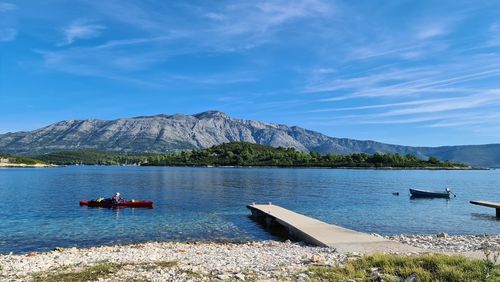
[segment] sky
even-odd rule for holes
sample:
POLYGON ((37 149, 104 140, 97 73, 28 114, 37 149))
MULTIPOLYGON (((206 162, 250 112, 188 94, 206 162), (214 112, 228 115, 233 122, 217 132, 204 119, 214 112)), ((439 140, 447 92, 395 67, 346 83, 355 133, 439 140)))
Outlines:
POLYGON ((299 0, 267 1, 162 1, 88 0, 0 1, 0 133, 31 130, 65 119, 108 119, 160 114, 192 114, 209 110, 219 110, 237 118, 300 126, 332 136, 417 146, 500 143, 500 1, 433 1, 425 0, 369 1, 299 0))

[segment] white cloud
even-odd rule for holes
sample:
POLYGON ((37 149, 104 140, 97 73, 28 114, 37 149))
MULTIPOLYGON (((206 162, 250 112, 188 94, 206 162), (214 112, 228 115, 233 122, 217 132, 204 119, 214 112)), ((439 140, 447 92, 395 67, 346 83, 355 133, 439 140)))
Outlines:
MULTIPOLYGON (((331 11, 331 7, 318 0, 277 1, 273 2, 262 1, 240 2, 199 6, 184 4, 175 5, 177 8, 186 5, 187 9, 178 13, 184 16, 178 19, 175 14, 167 17, 161 8, 151 6, 149 2, 128 2, 122 5, 123 1, 114 1, 88 2, 99 14, 103 14, 110 20, 118 21, 134 30, 133 34, 142 34, 142 36, 116 39, 110 40, 99 45, 76 47, 40 52, 44 57, 45 67, 78 74, 108 77, 112 74, 126 76, 142 71, 147 71, 149 67, 165 63, 170 59, 177 56, 193 54, 211 54, 241 52, 260 46, 278 38, 277 34, 299 22, 309 23, 324 16, 331 11), (187 23, 184 19, 192 17, 191 21, 187 23)), ((62 46, 70 45, 80 39, 86 39, 98 37, 105 27, 88 21, 77 21, 63 29, 65 39, 57 45, 62 46)), ((200 84, 219 84, 222 79, 211 77, 190 77, 200 84)), ((252 81, 254 77, 233 77, 229 83, 236 83, 252 81)), ((153 78, 155 82, 160 78, 153 78)))
POLYGON ((13 28, 0 28, 0 42, 6 42, 14 40, 17 34, 17 30, 13 28))
POLYGON ((237 84, 242 83, 254 82, 257 80, 252 73, 244 72, 240 73, 236 73, 232 73, 214 74, 201 76, 173 75, 166 77, 166 81, 173 81, 186 82, 195 84, 210 85, 237 84))
POLYGON ((220 13, 210 12, 209 12, 205 14, 205 17, 212 20, 217 21, 221 21, 226 19, 227 17, 220 13))
POLYGON ((314 69, 312 72, 315 74, 320 74, 324 75, 325 74, 329 74, 336 73, 337 71, 336 69, 332 68, 321 68, 317 69, 314 69))
POLYGON ((466 126, 474 125, 499 124, 497 122, 500 118, 500 113, 479 113, 481 114, 473 115, 457 116, 452 119, 447 119, 440 121, 432 123, 424 127, 435 128, 461 127, 466 126))
POLYGON ((443 101, 435 103, 423 105, 416 107, 407 108, 389 111, 381 115, 383 116, 396 116, 418 114, 432 113, 449 111, 453 111, 474 108, 478 108, 484 106, 491 106, 500 103, 500 90, 489 90, 484 93, 468 96, 458 98, 448 99, 447 101, 443 101))
POLYGON ((17 6, 11 3, 5 2, 0 2, 0 12, 6 12, 11 11, 17 9, 17 6))
POLYGON ((446 27, 438 25, 434 26, 429 26, 424 28, 417 32, 416 37, 417 39, 424 40, 444 35, 448 33, 449 31, 446 27))
POLYGON ((70 45, 79 39, 89 39, 97 37, 101 34, 101 31, 106 28, 102 25, 92 24, 85 21, 76 21, 64 28, 63 29, 64 40, 60 44, 59 42, 58 46, 70 45))
POLYGON ((500 46, 500 23, 495 23, 490 26, 490 38, 487 44, 488 47, 495 46, 500 46))
POLYGON ((454 127, 459 128, 466 125, 470 125, 499 124, 499 114, 497 109, 500 104, 500 89, 489 89, 491 90, 479 91, 476 94, 449 98, 440 98, 424 100, 419 100, 397 103, 380 104, 340 109, 343 110, 367 110, 367 113, 355 115, 349 115, 337 116, 336 120, 345 120, 345 122, 355 124, 405 124, 422 123, 424 127, 438 128, 441 127, 454 127), (382 112, 369 112, 370 109, 389 108, 389 107, 398 109, 382 112))
POLYGON ((308 111, 310 112, 314 112, 318 113, 322 112, 326 112, 349 111, 362 110, 377 109, 395 107, 415 105, 419 105, 439 102, 448 101, 453 99, 454 98, 443 99, 445 98, 441 99, 434 99, 418 100, 402 102, 394 103, 390 103, 370 105, 350 107, 343 107, 323 109, 308 111))
MULTIPOLYGON (((317 108, 308 111, 333 118, 344 123, 355 124, 419 124, 410 126, 421 126, 435 128, 445 127, 458 128, 466 126, 473 128, 481 125, 481 117, 489 117, 488 112, 497 112, 500 105, 500 90, 494 87, 495 78, 500 77, 500 56, 493 54, 470 54, 435 62, 431 65, 425 64, 421 66, 400 64, 396 64, 376 70, 362 71, 353 75, 351 71, 346 73, 341 67, 337 73, 330 75, 317 76, 313 69, 309 82, 304 88, 303 93, 313 93, 318 96, 317 100, 317 108), (331 104, 330 108, 324 108, 324 102, 331 104), (350 102, 349 99, 357 99, 357 102, 350 102), (357 110, 361 114, 351 115, 357 110)), ((487 122, 499 125, 498 119, 483 120, 483 125, 487 122)))
POLYGON ((500 33, 500 23, 493 23, 490 27, 490 32, 491 32, 495 34, 496 34, 500 33))
POLYGON ((332 79, 328 79, 316 81, 313 81, 305 87, 304 92, 308 93, 329 92, 333 92, 341 90, 354 90, 359 91, 373 89, 380 86, 378 85, 396 84, 396 82, 406 82, 416 78, 417 77, 422 77, 428 75, 435 75, 436 73, 430 70, 415 68, 410 68, 408 69, 394 69, 386 70, 376 73, 370 73, 367 75, 362 75, 350 77, 336 77, 332 79))
POLYGON ((325 76, 319 79, 315 77, 304 87, 303 93, 331 94, 331 97, 323 97, 318 101, 338 101, 350 99, 367 98, 398 97, 419 96, 435 94, 456 94, 475 93, 486 90, 480 87, 463 86, 470 82, 480 83, 494 77, 500 77, 500 57, 493 55, 487 56, 479 56, 463 57, 456 61, 428 66, 401 68, 394 67, 346 77, 341 74, 334 76, 325 76))
POLYGON ((153 39, 176 34, 178 42, 194 47, 203 52, 207 50, 217 50, 223 52, 232 52, 243 51, 257 47, 272 41, 275 34, 286 29, 288 25, 302 21, 305 25, 330 15, 333 9, 327 1, 317 0, 269 1, 258 0, 238 2, 218 3, 207 6, 199 6, 184 4, 178 5, 186 9, 181 12, 194 20, 185 22, 186 16, 177 18, 175 14, 167 18, 161 10, 156 9, 145 2, 102 1, 89 2, 92 6, 112 19, 123 22, 133 28, 147 31, 153 39))

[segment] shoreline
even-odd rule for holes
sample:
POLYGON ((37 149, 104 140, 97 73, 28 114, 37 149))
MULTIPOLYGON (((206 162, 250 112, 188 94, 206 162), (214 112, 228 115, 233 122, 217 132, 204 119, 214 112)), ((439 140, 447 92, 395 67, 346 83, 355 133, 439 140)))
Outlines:
POLYGON ((404 170, 441 171, 445 170, 454 171, 466 171, 489 170, 495 170, 491 168, 465 167, 333 167, 311 166, 234 166, 194 165, 146 165, 136 165, 116 164, 112 165, 92 164, 66 164, 64 165, 51 165, 54 166, 93 166, 116 167, 163 167, 174 168, 178 167, 185 168, 234 168, 257 169, 261 168, 292 169, 322 169, 355 170, 404 170))
MULTIPOLYGON (((332 167, 310 166, 191 166, 193 167, 216 168, 272 168, 303 169, 343 169, 347 170, 349 169, 370 170, 490 170, 486 168, 460 167, 332 167)), ((155 167, 161 167, 160 165, 155 167)), ((188 165, 183 167, 189 167, 188 165)), ((172 167, 177 167, 175 166, 169 166, 172 167)))
POLYGON ((154 242, 126 245, 103 246, 80 249, 76 248, 57 248, 53 251, 41 253, 30 253, 23 255, 0 255, 0 278, 7 278, 11 281, 29 281, 32 276, 41 273, 52 273, 69 269, 76 270, 104 262, 125 265, 124 269, 117 273, 112 278, 99 281, 125 281, 139 277, 146 281, 196 281, 264 279, 274 281, 278 281, 285 277, 292 277, 310 265, 319 264, 333 266, 347 261, 349 256, 336 253, 334 249, 309 246, 297 243, 270 241, 261 241, 257 242, 233 243, 193 242, 189 243, 169 242, 154 242), (170 265, 170 267, 161 267, 165 265, 170 265))
MULTIPOLYGON (((461 252, 477 251, 481 249, 481 244, 485 242, 490 242, 496 249, 500 251, 500 234, 473 234, 451 235, 445 232, 436 234, 405 234, 383 235, 376 233, 365 233, 378 237, 401 243, 426 250, 461 252)), ((318 247, 301 241, 292 241, 287 238, 283 238, 279 237, 278 239, 252 240, 206 240, 184 241, 164 241, 150 240, 131 242, 116 243, 110 244, 101 244, 78 246, 57 246, 52 249, 48 248, 44 250, 30 250, 19 252, 15 252, 0 253, 0 258, 3 256, 24 256, 35 253, 42 254, 51 252, 55 249, 76 249, 83 250, 104 247, 125 247, 152 243, 167 244, 191 244, 242 245, 251 243, 268 242, 274 242, 278 243, 289 242, 306 246, 318 247)))
MULTIPOLYGON (((275 281, 286 280, 307 281, 305 278, 301 280, 300 276, 311 266, 339 266, 362 256, 357 253, 339 253, 333 248, 311 246, 306 244, 287 241, 271 241, 253 241, 237 243, 225 242, 149 242, 133 244, 89 247, 85 248, 59 248, 46 252, 33 252, 16 255, 10 254, 0 255, 0 278, 7 278, 11 281, 30 281, 34 275, 44 275, 70 270, 75 271, 101 264, 113 264, 121 269, 110 278, 99 281, 125 281, 139 277, 145 281, 163 281, 245 280, 250 279, 275 281)), ((484 254, 480 249, 481 244, 488 242, 492 250, 500 251, 500 235, 439 235, 406 235, 384 236, 386 238, 425 249, 424 253, 390 253, 396 255, 422 255, 431 253, 435 254, 458 255, 475 259, 484 259, 484 254)))
POLYGON ((59 167, 58 165, 48 164, 23 164, 5 163, 0 163, 0 168, 44 168, 59 167))

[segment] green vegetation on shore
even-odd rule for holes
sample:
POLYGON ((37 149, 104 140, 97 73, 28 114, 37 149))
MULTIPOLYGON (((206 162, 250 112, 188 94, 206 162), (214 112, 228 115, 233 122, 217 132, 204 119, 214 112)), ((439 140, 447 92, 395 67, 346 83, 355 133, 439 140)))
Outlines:
POLYGON ((264 166, 293 167, 349 167, 372 168, 380 167, 415 168, 439 168, 466 167, 466 165, 447 162, 443 162, 433 157, 426 160, 421 160, 411 155, 402 156, 398 154, 377 154, 370 155, 363 153, 359 153, 347 155, 321 154, 315 152, 305 153, 292 148, 274 148, 269 146, 247 143, 238 143, 224 144, 205 149, 186 151, 175 154, 156 155, 149 158, 147 165, 184 166, 264 166))
POLYGON ((112 263, 104 262, 105 263, 100 263, 93 266, 83 268, 77 271, 67 272, 42 273, 38 273, 33 275, 33 281, 40 282, 74 282, 95 281, 110 276, 118 271, 123 268, 123 264, 112 263))
MULTIPOLYGON (((424 282, 457 281, 480 281, 487 282, 500 281, 500 267, 491 261, 484 260, 468 259, 461 256, 453 255, 454 256, 430 254, 425 255, 401 256, 385 254, 367 256, 348 261, 345 265, 335 266, 311 266, 304 272, 295 275, 306 274, 311 281, 420 281, 424 282)), ((38 282, 61 282, 96 281, 104 279, 111 279, 119 281, 149 281, 145 276, 149 273, 157 273, 162 270, 174 268, 174 272, 181 272, 194 280, 212 281, 219 279, 207 274, 203 275, 188 269, 178 268, 178 261, 166 261, 135 263, 131 262, 117 263, 103 261, 96 264, 80 267, 64 267, 44 272, 32 273, 32 280, 38 282), (137 273, 134 278, 125 279, 118 273, 125 268, 129 271, 137 273)), ((252 273, 245 273, 247 282, 253 280, 252 273)), ((283 280, 294 280, 287 274, 283 274, 283 280)))
POLYGON ((67 151, 50 153, 43 155, 37 156, 37 158, 50 163, 60 165, 73 165, 77 164, 84 165, 129 165, 146 163, 151 155, 131 155, 97 151, 91 150, 81 150, 79 151, 67 151))
POLYGON ((167 154, 129 155, 94 151, 79 151, 51 153, 36 157, 44 161, 55 164, 92 164, 111 165, 136 164, 154 166, 265 166, 288 167, 345 167, 368 168, 388 167, 401 168, 467 168, 467 165, 441 161, 431 156, 428 160, 422 160, 412 155, 403 156, 398 154, 372 154, 358 153, 349 155, 321 154, 315 152, 305 153, 292 148, 274 148, 269 146, 247 143, 235 142, 214 146, 210 148, 167 154))
POLYGON ((47 164, 47 163, 41 160, 27 157, 15 156, 13 155, 0 153, 0 159, 7 160, 8 165, 9 164, 28 165, 32 165, 43 164, 43 165, 47 164))
POLYGON ((495 265, 488 261, 468 259, 460 256, 434 255, 408 256, 380 255, 372 255, 348 262, 345 266, 337 267, 318 266, 309 268, 307 273, 312 281, 423 281, 500 281, 500 267, 495 265))
MULTIPOLYGON (((165 268, 170 268, 177 265, 177 261, 157 261, 159 262, 143 263, 139 264, 125 263, 101 262, 92 266, 87 266, 76 270, 70 271, 64 268, 60 271, 56 271, 41 273, 35 273, 33 276, 33 281, 40 282, 76 282, 97 281, 106 278, 111 278, 119 271, 128 266, 137 268, 138 270, 147 271, 157 270, 165 268)), ((126 281, 148 281, 140 277, 128 280, 126 281)))

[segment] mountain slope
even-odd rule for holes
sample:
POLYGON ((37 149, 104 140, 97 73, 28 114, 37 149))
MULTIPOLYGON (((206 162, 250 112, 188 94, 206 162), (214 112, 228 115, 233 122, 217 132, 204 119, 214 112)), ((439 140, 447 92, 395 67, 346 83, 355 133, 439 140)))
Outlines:
POLYGON ((320 133, 300 128, 248 120, 236 119, 216 110, 193 115, 160 115, 118 119, 109 121, 101 120, 72 120, 62 121, 34 131, 0 134, 0 152, 32 155, 50 152, 83 149, 91 149, 116 152, 167 152, 207 147, 228 142, 247 142, 273 146, 291 147, 304 151, 316 151, 322 153, 348 154, 358 152, 373 153, 377 152, 386 153, 413 154, 422 159, 432 155, 441 159, 481 166, 500 166, 500 144, 473 146, 454 146, 430 148, 393 145, 372 141, 364 141, 330 137, 320 133))

